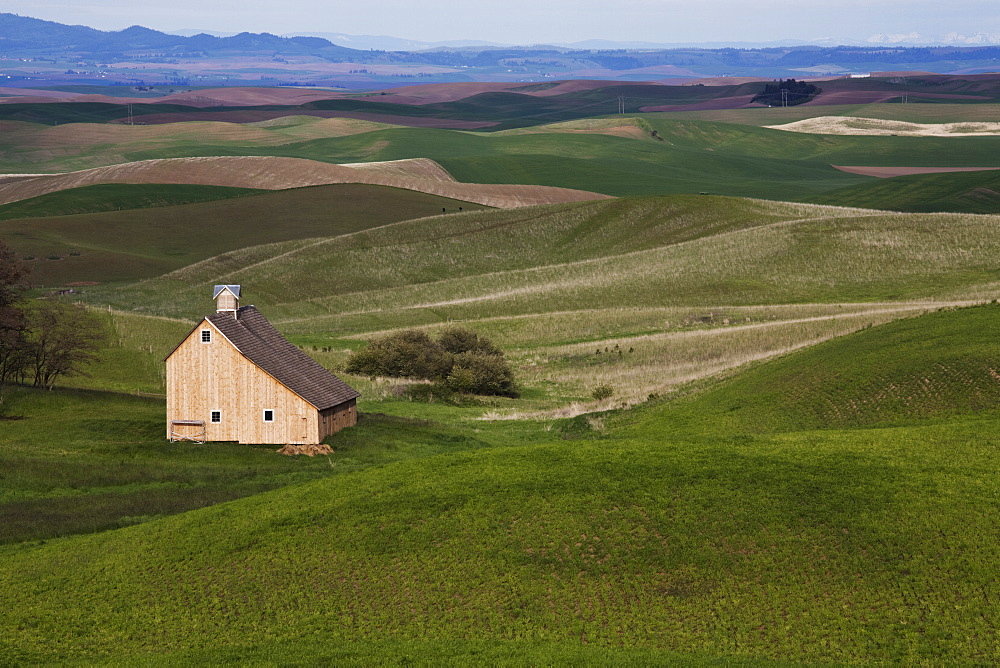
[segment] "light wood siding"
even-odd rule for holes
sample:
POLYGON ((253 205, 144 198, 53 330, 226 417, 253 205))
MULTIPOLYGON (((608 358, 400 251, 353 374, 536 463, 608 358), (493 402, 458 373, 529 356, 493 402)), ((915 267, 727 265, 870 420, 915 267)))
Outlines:
POLYGON ((207 441, 234 441, 251 444, 319 443, 328 432, 321 433, 321 421, 319 411, 247 359, 215 328, 205 319, 167 359, 167 430, 171 420, 205 420, 207 441), (202 343, 200 331, 204 329, 212 329, 212 343, 202 343), (274 422, 264 422, 263 414, 264 409, 274 410, 274 422), (221 423, 211 423, 211 411, 221 411, 221 423))

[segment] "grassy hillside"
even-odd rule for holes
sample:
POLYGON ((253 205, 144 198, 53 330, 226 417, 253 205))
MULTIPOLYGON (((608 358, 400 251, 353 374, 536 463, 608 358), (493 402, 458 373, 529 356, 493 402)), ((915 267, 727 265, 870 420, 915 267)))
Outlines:
MULTIPOLYGON (((530 412, 587 400, 596 385, 612 384, 616 401, 635 402, 685 382, 875 324, 960 302, 991 299, 997 282, 997 218, 989 216, 890 214, 848 209, 699 196, 629 199, 503 211, 471 212, 402 223, 349 235, 258 246, 227 253, 141 283, 89 288, 80 298, 124 311, 194 320, 212 307, 208 297, 213 284, 237 283, 282 331, 334 369, 366 339, 396 327, 435 327, 457 320, 491 335, 509 351, 529 392, 524 401, 484 405, 481 411, 530 412)), ((391 400, 392 387, 355 379, 369 396, 391 400)), ((97 388, 120 387, 128 380, 110 380, 97 388)))
MULTIPOLYGON (((985 413, 966 401, 976 395, 967 374, 997 364, 983 331, 996 331, 1000 310, 994 306, 940 313, 863 332, 756 368, 686 400, 649 407, 633 417, 572 421, 519 446, 507 426, 458 427, 437 436, 409 422, 384 423, 377 438, 364 438, 364 427, 337 447, 334 466, 424 434, 460 449, 318 480, 115 531, 5 548, 0 575, 25 585, 0 590, 9 630, 0 651, 10 661, 150 659, 164 653, 178 660, 257 656, 306 661, 320 656, 421 661, 443 654, 470 661, 484 638, 498 641, 513 661, 544 654, 596 661, 624 658, 657 662, 679 657, 806 662, 994 662, 1000 654, 996 633, 998 538, 994 515, 1000 494, 992 435, 1000 424, 994 403, 985 413), (843 407, 878 394, 869 386, 919 379, 942 361, 929 402, 873 423, 864 411, 811 424, 839 429, 781 432, 805 426, 818 396, 843 407), (734 421, 709 429, 729 398, 755 392, 764 397, 735 410, 734 421), (791 405, 770 399, 791 382, 791 405), (477 447, 507 433, 506 447, 477 447), (871 359, 886 360, 874 374, 871 359)), ((180 448, 172 454, 180 463, 192 456, 180 448)))
POLYGON ((0 493, 0 545, 105 531, 141 523, 277 488, 399 461, 495 445, 496 438, 485 440, 468 431, 446 425, 366 413, 358 426, 338 437, 338 447, 346 451, 332 458, 294 458, 275 455, 275 447, 226 444, 170 443, 166 442, 163 399, 93 391, 63 389, 53 392, 22 388, 4 388, 0 456, 5 483, 0 493))
POLYGON ((1000 213, 1000 173, 989 171, 978 172, 954 173, 902 176, 844 188, 811 198, 815 203, 887 209, 901 211, 924 212, 944 211, 987 214, 1000 213))
MULTIPOLYGON (((942 311, 870 329, 802 350, 744 371, 730 381, 676 402, 665 409, 649 409, 648 419, 676 419, 679 428, 717 436, 826 429, 909 425, 956 415, 996 415, 1000 407, 1000 353, 994 335, 1000 325, 1000 308, 995 303, 983 306, 942 311)), ((647 418, 639 418, 635 429, 638 434, 649 426, 647 418)))
POLYGON ((697 306, 948 298, 971 293, 996 281, 996 217, 875 213, 858 210, 692 196, 601 202, 459 215, 405 223, 341 238, 250 248, 215 258, 118 292, 104 291, 99 296, 121 306, 166 315, 196 316, 206 285, 225 282, 254 284, 255 300, 276 305, 279 320, 330 318, 381 311, 387 325, 395 321, 393 312, 433 308, 439 318, 485 317, 604 307, 697 306))
MULTIPOLYGON (((64 215, 0 221, 0 234, 22 258, 31 258, 32 279, 36 284, 55 286, 73 282, 97 282, 131 280, 151 277, 218 254, 258 244, 350 233, 402 220, 439 214, 444 210, 477 210, 482 206, 412 191, 356 184, 345 184, 296 189, 184 205, 76 215, 64 215)), ((73 194, 53 194, 35 207, 75 207, 73 194)), ((131 187, 103 186, 93 197, 109 192, 131 193, 131 187)), ((157 192, 159 186, 144 191, 145 186, 135 186, 135 192, 157 192)), ((28 206, 30 211, 39 212, 29 204, 21 203, 10 206, 28 206)), ((184 193, 187 187, 180 187, 175 193, 184 193)))
POLYGON ((171 206, 212 201, 265 193, 263 190, 214 186, 159 184, 107 184, 70 189, 0 206, 0 220, 58 216, 171 206))

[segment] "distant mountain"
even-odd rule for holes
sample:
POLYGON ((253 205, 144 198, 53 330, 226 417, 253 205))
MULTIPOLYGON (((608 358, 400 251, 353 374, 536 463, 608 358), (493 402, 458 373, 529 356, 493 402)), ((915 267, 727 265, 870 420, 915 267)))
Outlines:
POLYGON ((813 43, 677 44, 591 40, 569 44, 516 46, 473 41, 424 42, 383 36, 314 33, 280 36, 267 33, 209 34, 205 32, 170 34, 138 26, 110 32, 2 13, 0 17, 0 55, 83 62, 79 67, 57 68, 45 75, 11 67, 5 82, 60 81, 59 85, 74 83, 103 83, 134 84, 167 83, 179 85, 239 82, 244 85, 309 85, 367 87, 438 81, 535 81, 582 78, 636 80, 724 76, 775 78, 796 78, 880 71, 983 72, 1000 71, 1000 35, 948 36, 959 46, 895 45, 893 39, 923 39, 918 35, 873 35, 868 45, 831 45, 826 37, 813 43), (214 82, 189 63, 202 59, 234 57, 255 57, 261 64, 256 71, 214 74, 214 82), (133 68, 102 69, 92 63, 109 63, 119 60, 170 64, 171 72, 141 72, 133 68), (310 55, 323 66, 301 68, 290 74, 266 63, 283 63, 286 56, 310 55), (359 64, 356 68, 330 68, 330 63, 359 64))
POLYGON ((203 33, 190 36, 172 35, 135 25, 120 31, 106 32, 83 26, 72 26, 6 13, 0 13, 0 53, 55 53, 105 59, 154 52, 168 56, 175 55, 207 54, 224 51, 274 51, 284 53, 306 53, 350 61, 354 55, 354 50, 335 45, 324 39, 313 37, 284 38, 266 33, 257 34, 241 33, 224 38, 203 33))
POLYGON ((456 40, 432 42, 400 38, 389 36, 359 35, 352 35, 340 33, 320 32, 297 32, 281 35, 285 37, 319 37, 338 45, 360 50, 409 51, 421 51, 433 49, 475 47, 510 47, 510 45, 478 40, 456 40))

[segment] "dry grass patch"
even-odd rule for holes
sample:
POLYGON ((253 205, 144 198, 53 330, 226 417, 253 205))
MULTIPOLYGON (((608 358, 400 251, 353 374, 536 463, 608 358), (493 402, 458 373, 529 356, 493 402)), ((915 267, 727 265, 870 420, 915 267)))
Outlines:
POLYGON ((847 135, 906 136, 917 137, 959 137, 1000 135, 1000 122, 969 121, 950 123, 918 123, 893 120, 847 116, 822 116, 797 121, 781 125, 770 125, 765 127, 772 129, 811 134, 847 135))

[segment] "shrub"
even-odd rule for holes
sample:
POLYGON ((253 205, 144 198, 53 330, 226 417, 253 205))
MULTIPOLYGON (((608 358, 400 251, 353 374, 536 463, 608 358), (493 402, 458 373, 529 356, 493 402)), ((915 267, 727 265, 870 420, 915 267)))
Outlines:
POLYGON ((345 367, 347 372, 373 376, 399 377, 432 380, 448 392, 515 397, 519 396, 513 373, 502 352, 488 339, 469 329, 453 327, 444 330, 437 341, 433 340, 424 332, 417 330, 404 330, 373 340, 366 348, 352 354, 345 367))
POLYGON ((452 369, 446 380, 448 387, 457 392, 472 394, 503 396, 517 398, 519 394, 512 371, 504 358, 498 354, 484 354, 470 351, 455 356, 452 369))
POLYGON ((614 388, 610 385, 604 384, 596 387, 592 393, 592 397, 596 400, 604 400, 610 398, 614 395, 614 388))
POLYGON ((459 354, 471 352, 487 355, 502 356, 502 352, 488 339, 480 336, 475 330, 459 327, 450 327, 441 332, 439 342, 443 349, 452 354, 459 354))
POLYGON ((432 379, 446 376, 451 366, 449 356, 437 342, 432 341, 426 333, 418 330, 405 330, 373 340, 366 348, 351 355, 347 362, 346 371, 353 373, 374 376, 403 377, 421 379, 432 379))

